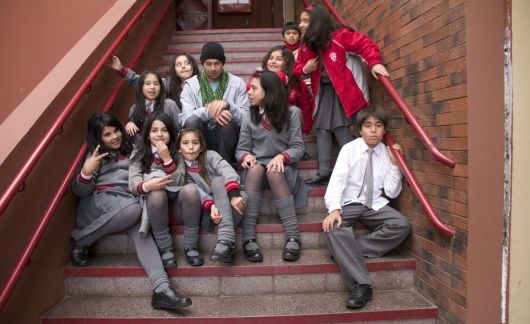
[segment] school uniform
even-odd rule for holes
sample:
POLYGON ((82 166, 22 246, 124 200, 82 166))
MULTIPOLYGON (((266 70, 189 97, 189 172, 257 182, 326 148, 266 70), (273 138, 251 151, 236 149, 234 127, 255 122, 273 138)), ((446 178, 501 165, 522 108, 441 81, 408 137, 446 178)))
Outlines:
POLYGON ((235 232, 234 227, 241 219, 232 210, 230 199, 233 197, 240 197, 240 177, 233 167, 216 152, 211 150, 206 150, 205 165, 210 182, 209 184, 200 174, 200 167, 197 161, 185 161, 187 168, 187 173, 189 181, 197 185, 205 195, 201 196, 203 210, 209 212, 214 202, 223 217, 218 228, 218 240, 222 240, 231 242, 235 242, 235 232))
POLYGON ((402 185, 402 175, 399 167, 392 164, 386 145, 380 143, 373 148, 372 160, 373 168, 373 192, 367 192, 367 186, 363 185, 363 181, 369 154, 369 148, 361 137, 343 146, 340 152, 324 198, 328 212, 339 210, 343 222, 340 228, 334 227, 331 232, 325 233, 326 243, 345 278, 350 289, 356 284, 371 284, 364 257, 379 257, 397 246, 406 238, 410 231, 410 224, 406 218, 396 210, 388 206, 389 199, 397 197, 401 191, 402 185), (358 221, 362 222, 371 229, 375 229, 372 233, 356 238, 353 234, 351 227, 358 221), (366 206, 368 195, 372 196, 372 208, 366 206))
POLYGON ((250 154, 256 157, 257 163, 266 166, 273 158, 279 154, 284 154, 285 175, 295 201, 296 208, 302 208, 307 205, 308 197, 307 198, 308 188, 302 179, 296 164, 303 155, 305 149, 301 129, 300 120, 296 108, 292 106, 289 107, 290 119, 290 124, 279 133, 270 123, 263 119, 260 124, 255 125, 251 120, 249 111, 243 117, 239 141, 236 152, 236 159, 241 162, 250 154))
MULTIPOLYGON (((135 87, 137 86, 140 75, 131 69, 126 67, 123 67, 118 73, 129 86, 135 87)), ((176 102, 178 107, 180 108, 179 101, 175 100, 175 99, 170 97, 170 86, 171 78, 169 77, 164 77, 163 76, 162 81, 164 87, 165 93, 166 98, 170 98, 176 102)))
MULTIPOLYGON (((164 100, 164 104, 162 112, 169 116, 173 122, 177 133, 180 129, 180 110, 177 105, 172 99, 166 98, 164 100)), ((144 113, 147 119, 153 112, 154 107, 150 105, 155 103, 146 99, 146 109, 144 113)), ((134 136, 134 144, 136 148, 141 141, 141 131, 134 136)), ((136 104, 133 104, 130 108, 128 116, 130 122, 134 111, 136 104)), ((143 125, 135 125, 142 131, 143 125)))
POLYGON ((313 95, 311 93, 303 80, 297 80, 289 87, 288 96, 288 101, 289 105, 293 105, 297 106, 301 110, 303 118, 303 122, 302 133, 307 134, 310 132, 313 125, 313 113, 315 104, 313 95))
MULTIPOLYGON (((129 156, 121 155, 117 152, 113 152, 117 158, 112 157, 103 160, 100 167, 89 177, 85 176, 81 172, 73 179, 72 191, 81 198, 76 217, 76 226, 71 234, 73 239, 89 245, 94 241, 98 239, 112 228, 116 229, 117 223, 110 225, 115 216, 125 208, 139 203, 139 198, 128 189, 129 168, 129 156)), ((139 233, 139 214, 135 224, 118 229, 125 232, 129 238, 133 241, 139 261, 149 278, 153 288, 156 288, 163 284, 169 285, 169 280, 163 268, 162 262, 155 243, 151 236, 141 237, 139 233)), ((130 223, 136 219, 124 219, 118 222, 130 223)), ((86 158, 92 156, 91 151, 86 158)), ((132 214, 126 217, 132 217, 136 215, 132 214)))
MULTIPOLYGON (((348 52, 352 52, 361 56, 367 63, 369 68, 376 64, 381 64, 382 62, 377 44, 362 33, 356 32, 348 28, 341 28, 332 33, 332 39, 329 47, 319 53, 314 53, 307 45, 303 44, 300 48, 295 64, 294 71, 294 75, 298 77, 304 76, 303 68, 307 61, 313 58, 320 57, 320 63, 326 70, 329 80, 341 103, 346 118, 349 118, 362 108, 368 104, 368 103, 347 65, 348 56, 348 52)), ((328 107, 319 103, 318 97, 320 94, 321 79, 322 73, 321 68, 310 73, 311 86, 317 103, 317 110, 321 107, 328 107)))
MULTIPOLYGON (((186 175, 185 165, 182 159, 178 159, 178 161, 172 160, 167 164, 162 161, 159 157, 155 156, 150 168, 150 173, 156 172, 161 175, 159 176, 170 175, 172 180, 171 184, 166 186, 165 190, 169 192, 177 193, 187 181, 185 179, 186 175)), ((134 194, 140 196, 146 195, 148 193, 143 186, 148 179, 145 178, 143 170, 142 171, 141 161, 137 160, 130 163, 128 181, 129 190, 134 194)), ((138 150, 134 150, 131 155, 132 159, 138 152, 138 150)))
MULTIPOLYGON (((124 156, 114 152, 114 154, 118 158, 108 158, 103 160, 100 167, 93 173, 91 177, 86 178, 80 173, 73 179, 72 190, 77 196, 81 197, 77 213, 76 222, 76 226, 71 235, 75 240, 79 240, 83 237, 94 232, 103 226, 125 207, 138 203, 138 198, 128 190, 128 176, 129 156, 124 156)), ((86 155, 88 159, 92 154, 92 152, 86 155)))

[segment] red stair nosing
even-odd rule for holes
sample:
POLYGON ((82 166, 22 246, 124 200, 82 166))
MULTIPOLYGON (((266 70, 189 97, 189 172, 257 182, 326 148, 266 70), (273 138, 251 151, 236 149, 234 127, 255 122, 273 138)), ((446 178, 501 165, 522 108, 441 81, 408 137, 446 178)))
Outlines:
MULTIPOLYGON (((281 44, 282 40, 280 35, 252 35, 230 34, 224 34, 226 35, 213 36, 207 41, 216 41, 221 43, 230 42, 253 41, 278 41, 279 44, 281 44)), ((188 44, 199 43, 205 43, 206 40, 202 38, 182 38, 178 36, 172 36, 168 44, 169 46, 176 43, 184 43, 188 44)))
POLYGON ((177 317, 139 318, 102 318, 94 317, 42 318, 42 324, 80 324, 95 323, 114 324, 131 323, 140 324, 163 323, 186 323, 217 324, 246 324, 250 322, 254 324, 269 324, 273 322, 277 324, 304 324, 331 323, 335 322, 340 323, 345 323, 361 321, 382 321, 397 320, 420 319, 435 319, 438 315, 438 309, 434 307, 428 308, 412 308, 403 310, 355 311, 350 311, 341 313, 327 314, 274 315, 268 316, 249 316, 233 318, 221 317, 200 318, 186 317, 185 316, 177 317))
MULTIPOLYGON (((259 57, 255 56, 253 57, 243 57, 227 58, 226 60, 226 64, 233 63, 252 63, 261 62, 263 58, 263 56, 259 57)), ((159 62, 159 66, 168 66, 172 64, 172 60, 163 60, 159 62)))
MULTIPOLYGON (((322 264, 293 264, 267 265, 217 266, 189 267, 175 268, 165 269, 169 276, 228 276, 273 275, 296 274, 327 273, 334 273, 339 272, 338 266, 334 263, 326 263, 322 264)), ((65 277, 113 277, 117 276, 138 277, 145 276, 145 272, 143 268, 139 266, 137 267, 64 267, 64 273, 65 277)), ((367 268, 369 272, 380 271, 405 270, 411 270, 415 269, 416 261, 409 259, 397 260, 367 262, 367 268)))
MULTIPOLYGON (((228 45, 227 46, 223 46, 225 50, 225 53, 236 52, 259 52, 264 54, 267 53, 270 49, 270 47, 232 47, 228 45)), ((165 51, 164 55, 178 54, 182 52, 184 50, 178 49, 169 48, 165 51)), ((200 54, 202 49, 198 47, 196 48, 192 48, 188 50, 185 51, 191 54, 200 54)))
POLYGON ((254 33, 271 33, 275 32, 281 35, 281 28, 254 28, 250 29, 219 29, 197 30, 175 31, 172 32, 172 35, 176 36, 181 35, 200 35, 205 34, 210 35, 230 33, 236 34, 245 33, 249 34, 254 33))

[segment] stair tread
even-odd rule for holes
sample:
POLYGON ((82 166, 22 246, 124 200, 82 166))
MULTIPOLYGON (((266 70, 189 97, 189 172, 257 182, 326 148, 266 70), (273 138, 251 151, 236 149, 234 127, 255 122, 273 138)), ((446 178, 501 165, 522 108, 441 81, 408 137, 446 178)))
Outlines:
POLYGON ((360 310, 350 311, 345 306, 347 292, 337 292, 301 294, 276 294, 252 296, 232 296, 192 297, 193 305, 178 312, 171 312, 152 309, 150 305, 150 297, 146 296, 136 297, 66 297, 43 316, 43 323, 54 323, 52 318, 68 318, 68 323, 72 323, 74 319, 82 320, 104 318, 122 319, 133 318, 149 322, 155 319, 178 320, 189 323, 193 319, 209 320, 216 323, 223 319, 228 320, 232 323, 236 320, 246 319, 261 323, 270 322, 275 318, 286 323, 314 323, 323 321, 330 322, 340 321, 345 322, 356 320, 389 320, 417 318, 434 318, 438 315, 436 307, 413 289, 376 291, 373 300, 360 310))
MULTIPOLYGON (((340 272, 337 266, 330 256, 329 250, 322 248, 318 249, 303 249, 300 260, 293 262, 286 262, 281 259, 282 250, 263 250, 264 260, 258 263, 247 262, 240 251, 236 252, 235 265, 225 265, 209 261, 210 252, 203 254, 205 265, 198 267, 192 267, 187 264, 183 253, 177 251, 178 268, 165 269, 170 276, 212 276, 223 275, 227 276, 250 275, 267 275, 311 273, 325 273, 340 272)), ((70 264, 66 265, 64 269, 65 276, 69 277, 80 276, 145 276, 144 270, 139 264, 135 254, 98 254, 93 257, 91 265, 87 267, 75 267, 70 264)), ((416 260, 394 251, 385 256, 378 258, 367 259, 367 267, 369 271, 414 270, 416 260)))

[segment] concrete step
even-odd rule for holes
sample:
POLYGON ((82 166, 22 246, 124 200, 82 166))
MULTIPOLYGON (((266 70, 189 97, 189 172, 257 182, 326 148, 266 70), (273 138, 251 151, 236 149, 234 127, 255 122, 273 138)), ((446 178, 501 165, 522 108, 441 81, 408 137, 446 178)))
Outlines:
MULTIPOLYGON (((266 249, 282 249, 285 243, 285 237, 283 232, 283 228, 277 215, 261 215, 258 221, 257 230, 257 240, 261 248, 266 249)), ((304 248, 312 249, 319 248, 326 248, 321 228, 321 222, 325 215, 324 213, 307 213, 309 214, 299 215, 299 220, 302 243, 304 248)), ((124 233, 117 233, 115 234, 106 236, 97 241, 93 246, 93 252, 97 254, 117 254, 136 253, 133 245, 124 233)), ((214 232, 201 231, 200 238, 200 247, 206 252, 211 252, 217 241, 217 234, 214 232)), ((183 226, 179 224, 170 224, 170 230, 172 234, 175 247, 177 251, 181 249, 183 240, 183 226)), ((355 235, 362 235, 367 234, 368 230, 363 224, 358 224, 354 229, 355 235)), ((241 229, 236 230, 236 248, 241 251, 242 238, 241 229)))
MULTIPOLYGON (((227 60, 235 58, 258 57, 264 58, 263 57, 270 49, 270 47, 261 46, 259 47, 235 47, 223 46, 225 50, 225 55, 227 58, 227 60)), ((162 58, 164 60, 170 61, 174 55, 178 54, 183 51, 179 49, 170 49, 168 48, 165 52, 162 58)), ((197 62, 200 62, 199 57, 200 59, 201 48, 195 48, 197 47, 185 50, 185 52, 189 53, 195 58, 197 62)))
POLYGON ((149 296, 129 297, 66 297, 42 316, 42 324, 89 323, 211 323, 219 324, 228 323, 291 323, 296 324, 369 322, 403 324, 436 323, 437 308, 414 290, 375 291, 373 300, 360 310, 350 311, 345 306, 346 292, 287 294, 258 294, 254 296, 229 296, 193 297, 193 306, 174 312, 151 309, 149 296))
MULTIPOLYGON (((181 250, 177 251, 178 267, 165 270, 181 293, 191 296, 247 295, 266 294, 305 293, 348 291, 336 264, 332 261, 328 249, 323 249, 303 249, 301 257, 297 262, 286 262, 281 259, 282 250, 263 250, 264 262, 254 263, 246 261, 241 253, 237 253, 235 265, 223 265, 208 260, 211 253, 203 254, 205 258, 205 265, 198 267, 192 267, 188 265, 181 250)), ((135 254, 98 255, 93 258, 91 266, 82 268, 69 266, 64 267, 66 296, 138 296, 150 294, 150 285, 143 269, 139 264, 135 254)), ((367 260, 367 265, 375 290, 409 289, 413 287, 415 262, 413 259, 394 253, 388 256, 367 260)))
MULTIPOLYGON (((273 37, 268 37, 261 39, 247 39, 232 37, 232 38, 220 41, 224 48, 245 48, 253 47, 262 48, 264 47, 269 49, 274 46, 281 45, 283 44, 281 39, 273 37)), ((197 40, 194 42, 188 42, 190 41, 183 42, 176 39, 172 39, 174 40, 167 45, 167 50, 194 51, 198 49, 200 51, 205 42, 206 41, 201 40, 197 40)), ((266 52, 262 53, 265 54, 266 52)))
POLYGON ((275 33, 266 32, 262 33, 234 32, 223 33, 207 35, 195 34, 173 34, 170 38, 168 44, 186 43, 189 44, 198 43, 203 44, 206 42, 214 41, 223 44, 233 42, 241 42, 245 43, 249 42, 258 43, 262 41, 274 41, 280 43, 282 42, 281 32, 275 33))
POLYGON ((252 35, 275 34, 281 37, 281 28, 258 28, 254 29, 222 29, 200 30, 172 31, 172 36, 179 37, 185 37, 200 38, 209 39, 213 37, 228 34, 245 34, 252 35))

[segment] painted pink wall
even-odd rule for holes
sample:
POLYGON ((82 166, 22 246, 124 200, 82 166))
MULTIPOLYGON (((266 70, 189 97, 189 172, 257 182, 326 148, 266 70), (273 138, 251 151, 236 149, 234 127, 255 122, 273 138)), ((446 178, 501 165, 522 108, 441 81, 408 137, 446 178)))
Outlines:
POLYGON ((73 46, 101 17, 117 0, 45 0, 27 0, 21 1, 9 0, 2 2, 0 10, 0 38, 3 49, 0 53, 0 69, 4 74, 4 80, 0 89, 0 97, 2 101, 0 108, 0 124, 10 114, 73 46))

